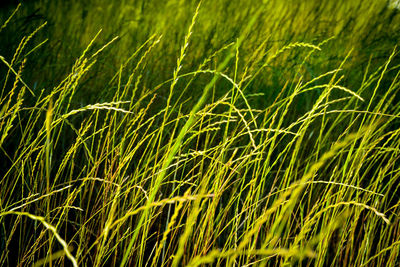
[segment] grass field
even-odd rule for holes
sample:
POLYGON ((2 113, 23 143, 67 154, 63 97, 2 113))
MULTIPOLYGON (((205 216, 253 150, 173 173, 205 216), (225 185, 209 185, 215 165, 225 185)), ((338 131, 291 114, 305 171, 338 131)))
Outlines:
POLYGON ((289 0, 252 1, 224 0, 113 1, 99 0, 77 1, 52 1, 38 0, 15 4, 11 1, 0 8, 0 266, 372 266, 400 266, 400 260, 400 127, 400 59, 397 46, 400 39, 400 14, 395 1, 373 1, 368 6, 361 1, 311 1, 289 0))

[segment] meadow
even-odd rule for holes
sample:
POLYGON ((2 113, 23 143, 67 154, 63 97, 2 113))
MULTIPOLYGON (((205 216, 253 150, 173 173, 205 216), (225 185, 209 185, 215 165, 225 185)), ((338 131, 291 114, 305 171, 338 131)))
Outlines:
POLYGON ((400 163, 400 58, 398 45, 400 38, 400 12, 395 1, 376 0, 367 5, 361 0, 316 1, 281 0, 230 1, 226 0, 110 1, 103 0, 63 1, 33 0, 19 4, 12 1, 2 4, 0 13, 0 266, 400 266, 400 163))

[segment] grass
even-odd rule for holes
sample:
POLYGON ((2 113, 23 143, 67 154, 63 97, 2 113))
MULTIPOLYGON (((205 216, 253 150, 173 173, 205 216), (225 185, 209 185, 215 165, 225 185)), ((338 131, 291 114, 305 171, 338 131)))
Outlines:
POLYGON ((0 31, 2 36, 10 36, 2 49, 0 112, 0 264, 8 266, 44 265, 57 266, 206 266, 293 266, 398 266, 400 262, 399 207, 399 79, 398 50, 389 39, 376 46, 395 25, 382 26, 385 21, 400 19, 382 1, 366 8, 346 1, 333 7, 328 1, 319 9, 314 1, 305 5, 293 0, 294 11, 279 1, 269 1, 248 6, 239 1, 230 4, 226 1, 165 1, 165 8, 176 12, 162 12, 155 3, 136 2, 140 9, 129 4, 97 0, 89 3, 77 2, 68 6, 71 12, 57 17, 63 4, 32 2, 25 4, 31 7, 41 4, 51 23, 20 20, 28 18, 23 4, 7 14, 0 31), (333 28, 311 26, 329 17, 337 22, 333 28), (80 17, 88 27, 55 22, 80 17), (360 21, 344 20, 349 10, 360 16, 360 21), (135 11, 137 21, 124 22, 126 12, 135 11), (120 17, 102 31, 97 30, 117 13, 120 17), (16 31, 22 24, 27 26, 18 42, 16 31), (66 47, 77 57, 70 63, 66 47), (268 24, 264 19, 270 10, 274 10, 268 24), (221 15, 221 24, 208 19, 221 15), (58 46, 60 34, 68 36, 58 46), (90 6, 105 16, 92 13, 90 6), (378 24, 381 34, 373 31, 378 24))

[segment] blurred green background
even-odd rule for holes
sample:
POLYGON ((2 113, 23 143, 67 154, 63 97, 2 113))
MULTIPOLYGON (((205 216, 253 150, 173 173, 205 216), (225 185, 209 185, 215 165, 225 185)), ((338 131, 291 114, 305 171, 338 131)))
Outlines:
MULTIPOLYGON (((155 34, 154 40, 162 36, 161 40, 146 58, 141 70, 141 88, 152 88, 172 77, 181 46, 198 2, 190 0, 172 0, 164 1, 124 0, 120 1, 98 0, 72 1, 45 0, 24 1, 20 9, 7 27, 0 32, 0 54, 10 61, 22 37, 28 35, 44 22, 49 22, 34 38, 29 45, 31 49, 48 38, 47 43, 28 56, 28 61, 23 75, 25 80, 35 88, 51 88, 58 84, 71 70, 72 65, 99 30, 103 29, 91 51, 95 51, 116 36, 121 37, 104 51, 90 73, 85 77, 78 94, 80 102, 106 101, 111 98, 115 89, 108 83, 124 62, 151 36, 155 34)), ((369 61, 371 72, 387 59, 400 38, 400 11, 394 7, 394 1, 378 0, 371 1, 351 0, 310 0, 306 1, 294 0, 258 0, 252 1, 224 0, 210 1, 204 0, 183 65, 182 73, 196 70, 205 58, 224 46, 236 40, 255 11, 262 9, 262 14, 240 48, 240 63, 245 67, 256 68, 263 64, 267 53, 273 53, 291 42, 308 42, 316 45, 330 38, 322 47, 322 51, 313 54, 304 64, 301 73, 307 80, 325 72, 337 68, 350 50, 352 52, 345 66, 347 72, 345 84, 350 87, 358 87, 369 61)), ((303 62, 310 50, 304 49, 292 49, 274 60, 251 85, 248 89, 248 93, 263 93, 267 95, 256 103, 262 106, 266 106, 276 93, 276 88, 280 88, 290 79, 294 78, 298 70, 297 66, 303 62)), ((3 2, 0 14, 0 21, 4 22, 16 7, 18 2, 3 2)), ((207 64, 206 68, 215 68, 217 61, 225 57, 223 53, 207 64)), ((146 48, 127 66, 135 67, 146 48)), ((226 73, 233 76, 233 61, 226 73)), ((0 67, 2 72, 7 70, 4 65, 0 67)), ((168 91, 160 89, 161 95, 168 91)), ((221 94, 224 86, 220 86, 221 94)), ((124 75, 129 76, 129 70, 124 75)), ((201 78, 195 81, 201 83, 201 78)))

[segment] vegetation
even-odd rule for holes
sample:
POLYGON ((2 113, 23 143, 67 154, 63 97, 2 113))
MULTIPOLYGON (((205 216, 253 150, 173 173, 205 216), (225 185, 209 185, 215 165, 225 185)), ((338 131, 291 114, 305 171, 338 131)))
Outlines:
POLYGON ((87 1, 35 1, 1 10, 0 81, 0 265, 13 266, 116 266, 259 266, 398 266, 400 262, 399 196, 400 108, 399 101, 400 77, 398 48, 400 18, 398 11, 385 1, 376 1, 365 7, 362 1, 254 1, 251 6, 244 1, 120 1, 91 0, 87 1))

